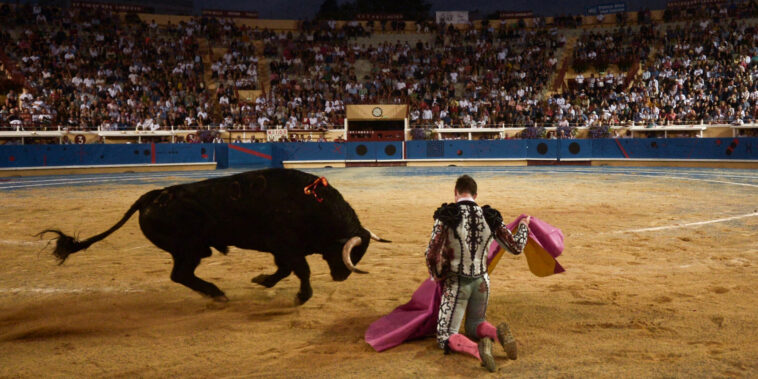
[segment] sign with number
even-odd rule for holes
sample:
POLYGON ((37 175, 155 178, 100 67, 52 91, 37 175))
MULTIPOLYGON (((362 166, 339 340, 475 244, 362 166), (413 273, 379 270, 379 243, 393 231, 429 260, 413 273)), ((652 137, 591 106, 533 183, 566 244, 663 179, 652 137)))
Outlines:
POLYGON ((270 142, 275 142, 288 137, 288 130, 286 129, 268 129, 267 131, 266 129, 267 140, 270 142))

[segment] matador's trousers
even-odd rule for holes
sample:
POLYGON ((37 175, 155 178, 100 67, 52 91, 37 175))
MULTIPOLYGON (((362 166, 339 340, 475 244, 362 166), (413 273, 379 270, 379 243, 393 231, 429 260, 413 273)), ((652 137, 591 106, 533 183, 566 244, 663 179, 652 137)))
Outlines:
POLYGON ((466 320, 465 328, 466 336, 473 340, 477 338, 477 326, 484 321, 488 302, 489 288, 490 283, 488 274, 485 273, 482 277, 472 278, 455 275, 451 275, 444 281, 442 295, 437 324, 437 340, 440 347, 445 349, 450 335, 458 333, 464 316, 466 320))

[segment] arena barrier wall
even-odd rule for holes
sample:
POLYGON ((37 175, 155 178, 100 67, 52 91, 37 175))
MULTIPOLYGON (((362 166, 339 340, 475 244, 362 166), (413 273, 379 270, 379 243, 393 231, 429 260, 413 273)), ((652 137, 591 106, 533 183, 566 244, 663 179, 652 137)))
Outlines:
POLYGON ((74 145, 24 145, 0 146, 0 170, 11 170, 27 168, 77 167, 81 166, 98 167, 125 165, 144 165, 145 167, 176 164, 213 164, 218 168, 252 168, 283 167, 284 163, 301 163, 303 167, 343 167, 352 163, 411 163, 485 165, 498 161, 525 164, 557 164, 563 161, 580 161, 595 164, 653 165, 670 161, 697 162, 740 163, 746 167, 758 167, 758 138, 685 138, 657 139, 518 140, 482 140, 478 141, 458 140, 428 141, 265 143, 231 144, 96 144, 74 145))
POLYGON ((0 146, 0 168, 14 168, 64 166, 126 165, 135 164, 149 165, 154 164, 203 163, 216 162, 214 144, 90 144, 74 145, 24 145, 0 146))
POLYGON ((347 159, 347 143, 341 142, 312 142, 310 143, 274 143, 274 156, 275 160, 274 165, 279 168, 282 161, 343 161, 347 159))
POLYGON ((356 161, 369 162, 399 160, 403 160, 403 142, 398 141, 376 142, 318 142, 296 143, 273 143, 273 155, 272 166, 281 167, 283 161, 295 161, 299 162, 318 161, 335 162, 356 161))
POLYGON ((527 152, 527 159, 532 160, 543 160, 556 161, 559 157, 559 142, 563 142, 560 140, 526 140, 527 146, 526 148, 527 152))
POLYGON ((674 159, 687 160, 758 160, 758 138, 673 138, 669 139, 657 138, 647 139, 613 139, 591 140, 592 159, 653 159, 670 160, 674 159))
POLYGON ((218 168, 265 168, 274 166, 273 161, 273 148, 272 144, 266 143, 245 143, 243 144, 217 144, 217 157, 223 157, 226 153, 227 160, 224 162, 219 161, 218 168))
POLYGON ((402 160, 403 158, 402 153, 403 143, 399 141, 388 141, 384 142, 347 142, 347 159, 355 161, 379 161, 402 160))
POLYGON ((410 141, 406 142, 406 158, 410 160, 451 159, 506 159, 523 160, 527 158, 527 148, 530 141, 526 140, 482 140, 478 141, 458 140, 443 140, 441 141, 410 141))
POLYGON ((592 157, 592 144, 593 140, 558 140, 558 147, 557 145, 558 157, 562 160, 590 160, 592 157))

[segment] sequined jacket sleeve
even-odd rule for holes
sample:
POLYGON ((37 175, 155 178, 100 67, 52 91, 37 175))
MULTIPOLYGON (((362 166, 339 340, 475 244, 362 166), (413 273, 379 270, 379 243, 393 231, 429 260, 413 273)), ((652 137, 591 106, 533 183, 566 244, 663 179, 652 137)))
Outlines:
POLYGON ((432 279, 436 281, 444 279, 449 271, 449 259, 445 255, 448 232, 448 227, 444 225, 442 221, 436 219, 435 221, 431 237, 425 254, 427 266, 432 279))
POLYGON ((482 208, 485 219, 489 226, 493 236, 500 246, 507 250, 512 254, 517 255, 521 253, 526 245, 529 231, 527 226, 521 223, 519 223, 515 234, 511 233, 505 224, 499 211, 486 205, 482 208))
POLYGON ((527 242, 528 234, 528 227, 521 223, 519 223, 515 234, 511 233, 511 232, 504 223, 501 223, 499 227, 495 230, 493 230, 493 236, 500 246, 504 248, 514 255, 520 254, 523 250, 527 242))

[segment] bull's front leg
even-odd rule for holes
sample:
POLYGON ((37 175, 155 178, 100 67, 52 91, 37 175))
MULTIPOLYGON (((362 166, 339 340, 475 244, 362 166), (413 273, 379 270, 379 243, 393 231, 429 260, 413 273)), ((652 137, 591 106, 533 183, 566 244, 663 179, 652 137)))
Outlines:
POLYGON ((296 297, 296 302, 298 305, 302 305, 311 298, 312 294, 312 289, 310 283, 310 271, 309 266, 304 256, 302 256, 295 260, 293 266, 293 270, 295 274, 300 280, 300 289, 296 297))
POLYGON ((278 253, 273 253, 275 263, 277 266, 277 271, 271 275, 261 274, 250 280, 265 287, 270 288, 277 284, 281 280, 289 275, 292 271, 291 263, 285 255, 280 252, 278 253))

